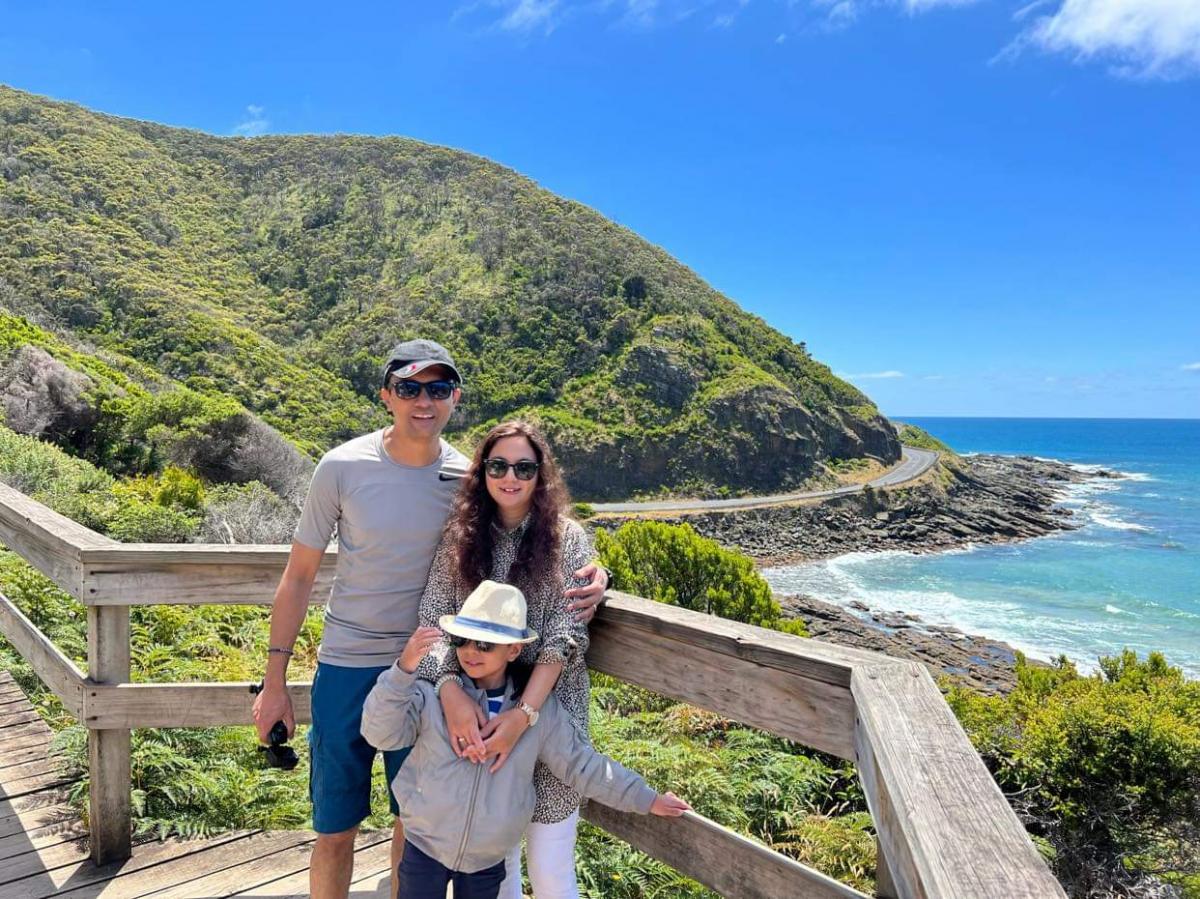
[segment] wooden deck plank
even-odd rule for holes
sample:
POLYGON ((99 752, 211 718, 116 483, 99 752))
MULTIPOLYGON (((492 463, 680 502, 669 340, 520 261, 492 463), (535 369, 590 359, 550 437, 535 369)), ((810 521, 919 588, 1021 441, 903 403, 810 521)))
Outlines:
POLYGON ((4 757, 0 758, 0 784, 4 779, 6 770, 12 767, 47 758, 49 751, 49 745, 35 745, 9 751, 4 757))
POLYGON ((49 734, 44 734, 33 728, 16 734, 5 732, 2 741, 3 747, 0 751, 0 762, 25 749, 39 748, 45 753, 49 754, 50 744, 49 734))
POLYGON ((0 861, 18 856, 28 852, 76 839, 86 836, 86 829, 70 809, 66 811, 73 813, 69 818, 0 838, 0 861))
POLYGON ((33 875, 54 870, 68 865, 75 864, 88 857, 87 841, 84 837, 76 840, 40 848, 9 859, 0 869, 0 893, 5 884, 33 875))
POLYGON ((17 798, 10 803, 0 803, 0 838, 23 832, 67 820, 79 818, 78 812, 67 804, 65 794, 60 788, 41 791, 17 798))
POLYGON ((25 762, 0 768, 0 791, 8 784, 19 779, 41 774, 61 773, 66 769, 61 760, 51 757, 47 757, 44 753, 40 756, 25 762))
POLYGON ((53 806, 69 806, 69 795, 67 790, 61 787, 55 787, 14 798, 0 798, 0 836, 6 835, 3 826, 11 822, 11 818, 28 812, 53 806))
POLYGON ((49 788, 64 787, 77 780, 79 776, 70 774, 56 766, 49 771, 5 781, 0 787, 6 799, 17 799, 27 794, 41 791, 49 788))
MULTIPOLYGON (((355 852, 354 871, 350 893, 351 899, 388 899, 390 883, 390 840, 386 840, 355 852)), ((306 869, 232 895, 237 896, 256 897, 266 899, 309 899, 309 871, 306 869)))
MULTIPOLYGON (((250 889, 308 870, 315 838, 313 832, 291 832, 291 845, 285 845, 283 832, 265 835, 278 843, 279 847, 257 858, 251 859, 200 878, 194 878, 173 888, 148 894, 155 899, 213 899, 235 895, 239 891, 250 889)), ((356 841, 356 851, 391 839, 390 831, 373 831, 359 835, 356 841)))
POLYGON ((148 889, 140 884, 161 883, 164 878, 160 868, 169 870, 171 861, 209 851, 246 838, 246 832, 238 832, 203 841, 172 840, 160 843, 150 843, 135 847, 133 858, 98 867, 88 860, 13 882, 0 888, 0 899, 44 899, 51 895, 75 898, 119 896, 132 897, 145 895, 153 886, 148 889))
POLYGON ((24 707, 16 710, 6 712, 0 720, 0 730, 5 730, 23 724, 41 721, 40 717, 36 711, 26 703, 24 707))

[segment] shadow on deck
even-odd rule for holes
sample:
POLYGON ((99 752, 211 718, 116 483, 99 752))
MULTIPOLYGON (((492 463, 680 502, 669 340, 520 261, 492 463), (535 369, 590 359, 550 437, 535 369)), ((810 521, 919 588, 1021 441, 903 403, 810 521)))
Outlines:
MULTIPOLYGON (((97 866, 90 861, 87 829, 67 800, 73 781, 50 755, 51 733, 8 672, 0 671, 0 899, 39 899, 45 897, 128 899, 146 896, 197 899, 208 897, 249 896, 271 899, 308 897, 308 870, 314 835, 310 832, 238 832, 202 840, 173 839, 140 843, 127 861, 97 866)), ((390 830, 362 834, 356 851, 355 880, 351 890, 352 899, 387 899, 388 889, 390 830)))

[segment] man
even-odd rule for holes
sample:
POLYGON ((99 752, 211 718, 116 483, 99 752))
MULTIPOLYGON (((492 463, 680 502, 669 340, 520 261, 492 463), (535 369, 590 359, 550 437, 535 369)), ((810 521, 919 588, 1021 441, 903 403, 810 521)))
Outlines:
MULTIPOLYGON (((440 436, 461 396, 462 378, 449 353, 433 340, 414 340, 397 345, 385 363, 380 398, 392 416, 392 425, 334 448, 318 464, 273 605, 264 688, 254 703, 254 720, 263 742, 275 722, 283 719, 291 736, 296 722, 286 687, 286 669, 326 547, 336 528, 339 548, 336 575, 326 609, 324 631, 312 693, 310 795, 317 838, 311 861, 310 888, 312 899, 344 899, 352 878, 354 841, 361 821, 370 813, 370 773, 376 751, 360 737, 362 705, 379 675, 394 663, 417 626, 420 599, 450 504, 469 461, 440 436)), ((567 593, 581 618, 590 621, 608 580, 594 564, 576 573, 590 585, 567 593)), ((405 840, 399 820, 394 821, 392 850, 393 898, 396 894, 395 873, 405 840)), ((392 782, 407 752, 384 753, 388 780, 392 782)))

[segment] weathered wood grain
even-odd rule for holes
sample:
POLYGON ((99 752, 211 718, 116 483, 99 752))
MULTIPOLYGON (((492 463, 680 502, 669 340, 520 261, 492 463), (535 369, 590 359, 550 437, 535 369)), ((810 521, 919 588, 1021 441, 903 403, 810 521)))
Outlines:
POLYGON ((76 665, 64 654, 4 595, 0 593, 0 632, 12 645, 38 676, 62 701, 64 706, 77 717, 82 713, 83 687, 84 675, 76 665))
POLYGON ((629 627, 655 635, 681 641, 763 666, 844 687, 849 687, 853 667, 860 665, 871 665, 886 662, 886 657, 875 653, 798 637, 657 602, 617 591, 608 591, 595 620, 629 627))
MULTIPOLYGON (((181 882, 178 886, 155 894, 156 899, 193 899, 198 895, 211 899, 233 895, 239 892, 306 871, 309 867, 315 835, 310 832, 295 834, 296 838, 285 840, 282 833, 264 835, 263 848, 269 851, 228 864, 229 859, 222 858, 222 869, 181 882)), ((358 835, 355 842, 358 849, 390 842, 391 832, 369 831, 358 835)))
MULTIPOLYGON (((156 544, 119 544, 109 547, 86 551, 81 554, 81 600, 88 605, 209 604, 271 604, 290 552, 288 545, 156 544)), ((310 596, 311 604, 324 603, 328 597, 336 565, 337 549, 330 549, 325 555, 310 596)))
MULTIPOLYGON (((253 723, 252 708, 254 697, 249 691, 250 682, 213 683, 87 685, 85 692, 85 708, 84 721, 91 728, 172 727, 199 727, 253 723)), ((292 682, 289 687, 297 723, 308 723, 311 719, 310 695, 312 682, 292 682)))
MULTIPOLYGON (((90 781, 89 796, 92 858, 96 865, 127 859, 131 851, 131 756, 130 733, 128 728, 89 729, 88 737, 90 781)), ((88 607, 89 678, 94 683, 126 683, 130 676, 130 621, 128 608, 88 607)))
MULTIPOLYGON (((364 899, 368 896, 386 899, 390 896, 389 890, 391 873, 390 852, 390 840, 357 849, 354 854, 354 865, 350 895, 350 899, 364 899)), ((309 899, 309 872, 305 870, 239 891, 232 895, 275 899, 309 899)))
POLYGON ((730 899, 777 899, 788 895, 810 899, 867 899, 866 895, 695 813, 688 813, 680 818, 663 818, 619 812, 595 802, 587 802, 582 813, 585 818, 640 850, 730 899))
POLYGON ((73 810, 67 810, 69 816, 63 821, 26 829, 21 832, 0 838, 0 861, 22 855, 30 851, 78 839, 86 836, 87 831, 73 810))
POLYGON ((98 866, 89 859, 5 885, 3 899, 46 899, 51 896, 94 899, 99 896, 109 899, 131 899, 136 896, 144 896, 156 889, 153 885, 157 879, 169 876, 174 860, 206 851, 218 853, 225 847, 247 837, 245 832, 236 832, 201 841, 170 840, 165 842, 141 844, 134 855, 126 860, 98 866))
POLYGON ((824 681, 814 680, 658 634, 647 639, 647 631, 598 618, 593 624, 587 664, 594 669, 753 726, 759 727, 849 760, 853 757, 854 707, 849 690, 824 681))
POLYGON ((852 689, 857 702, 856 750, 858 770, 897 895, 903 899, 925 897, 1039 899, 1064 895, 938 690, 924 665, 908 663, 855 670, 852 689))

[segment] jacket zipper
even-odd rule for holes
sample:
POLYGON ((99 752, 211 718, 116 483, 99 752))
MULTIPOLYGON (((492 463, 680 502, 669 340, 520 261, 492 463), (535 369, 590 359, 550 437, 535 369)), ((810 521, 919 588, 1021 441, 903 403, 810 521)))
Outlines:
POLYGON ((482 772, 483 764, 475 764, 475 776, 462 838, 454 866, 453 871, 460 871, 474 815, 478 788, 482 772))

